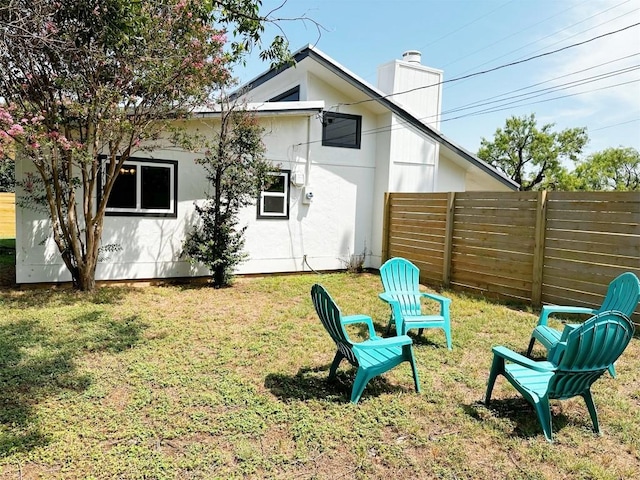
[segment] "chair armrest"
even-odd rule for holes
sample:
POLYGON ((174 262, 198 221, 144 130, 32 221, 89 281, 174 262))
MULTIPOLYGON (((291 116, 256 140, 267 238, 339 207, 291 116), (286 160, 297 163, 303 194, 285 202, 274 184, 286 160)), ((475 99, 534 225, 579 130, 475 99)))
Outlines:
POLYGON ((364 323, 367 325, 369 332, 369 337, 372 339, 378 339, 375 329, 373 325, 372 319, 370 316, 359 314, 355 314, 357 315, 343 316, 341 318, 341 323, 344 325, 359 323, 364 323))
POLYGON ((430 293, 424 292, 420 292, 421 296, 434 300, 440 303, 443 309, 451 303, 451 299, 445 297, 437 294, 430 293))
POLYGON ((542 308, 538 323, 538 325, 547 325, 548 321, 548 317, 552 314, 558 313, 581 314, 596 314, 598 310, 591 308, 586 307, 568 306, 546 305, 542 307, 542 308))
POLYGON ((379 294, 379 298, 388 303, 392 310, 392 317, 396 323, 396 327, 397 333, 401 333, 400 326, 403 320, 403 315, 402 315, 400 302, 390 294, 385 292, 379 294))
POLYGON ((388 303, 391 303, 398 302, 391 294, 387 292, 382 292, 384 293, 379 293, 379 298, 388 303))
POLYGON ((411 338, 406 335, 394 336, 396 337, 381 338, 373 340, 368 340, 353 345, 358 348, 367 349, 375 349, 398 346, 410 345, 413 343, 411 338))
POLYGON ((509 361, 531 369, 537 371, 542 372, 555 371, 556 367, 549 361, 541 362, 534 361, 507 348, 502 346, 497 346, 492 349, 494 355, 509 361))

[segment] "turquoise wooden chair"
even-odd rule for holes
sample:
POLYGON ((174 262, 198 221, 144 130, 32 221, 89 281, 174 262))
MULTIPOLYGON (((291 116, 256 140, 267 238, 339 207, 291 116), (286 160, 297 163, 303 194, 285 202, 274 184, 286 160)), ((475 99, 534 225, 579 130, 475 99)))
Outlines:
POLYGON ((554 399, 568 399, 578 395, 584 398, 596 433, 600 433, 597 414, 591 392, 591 386, 623 352, 633 336, 634 326, 627 316, 620 312, 612 311, 605 311, 591 318, 582 324, 565 328, 558 342, 553 346, 547 361, 534 361, 505 347, 499 346, 493 348, 493 359, 484 404, 489 405, 491 395, 497 376, 502 375, 533 405, 547 440, 552 442, 552 424, 549 400, 554 399))
MULTIPOLYGON (((536 339, 549 351, 557 344, 563 332, 548 326, 548 317, 552 314, 558 313, 567 314, 587 314, 596 315, 604 311, 614 310, 621 312, 630 318, 640 300, 640 282, 635 274, 627 272, 618 276, 610 283, 602 305, 596 309, 586 307, 547 305, 543 306, 537 325, 533 331, 526 355, 530 357, 536 339)), ((609 368, 610 374, 615 378, 615 367, 612 363, 609 368)))
POLYGON ((391 309, 388 331, 389 331, 393 320, 395 324, 397 335, 405 335, 411 329, 419 328, 418 336, 422 334, 424 328, 440 328, 444 330, 448 349, 452 350, 449 307, 452 300, 439 295, 419 291, 419 270, 413 263, 403 258, 398 257, 387 260, 380 268, 380 275, 385 292, 378 296, 390 305, 391 309), (436 301, 440 304, 439 314, 422 315, 421 297, 436 301))
POLYGON ((376 335, 371 318, 365 315, 342 316, 339 308, 323 286, 316 284, 311 288, 311 297, 317 313, 323 325, 337 346, 337 351, 330 368, 329 379, 335 378, 337 369, 343 358, 357 368, 356 377, 352 388, 351 399, 352 404, 358 402, 368 382, 373 378, 391 369, 405 361, 411 364, 415 388, 420 393, 419 379, 412 347, 412 339, 406 335, 388 338, 381 338, 376 335), (362 342, 352 343, 345 329, 345 324, 363 323, 367 325, 370 338, 362 342))

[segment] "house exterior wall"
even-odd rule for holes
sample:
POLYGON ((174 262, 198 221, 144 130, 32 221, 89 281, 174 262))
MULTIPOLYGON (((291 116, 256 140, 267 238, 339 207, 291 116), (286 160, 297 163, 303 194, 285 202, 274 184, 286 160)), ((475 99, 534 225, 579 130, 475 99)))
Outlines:
MULTIPOLYGON (((322 115, 311 112, 259 114, 260 123, 265 129, 266 156, 274 165, 303 179, 303 186, 290 185, 289 218, 258 219, 256 206, 247 207, 239 213, 239 227, 246 227, 245 250, 251 257, 237 269, 241 274, 342 269, 353 255, 367 254, 365 266, 376 268, 381 265, 384 204, 385 192, 425 192, 473 189, 507 189, 488 175, 463 169, 464 160, 455 161, 443 156, 440 144, 379 105, 353 102, 354 86, 321 69, 310 59, 304 59, 297 65, 256 86, 242 100, 249 102, 263 102, 299 85, 301 101, 323 100, 327 111, 359 115, 363 118, 360 149, 322 146, 322 115), (314 192, 310 203, 304 200, 305 192, 314 192)), ((135 156, 178 161, 177 218, 107 216, 105 221, 102 245, 117 244, 123 248, 98 264, 96 280, 143 279, 202 276, 209 274, 204 267, 192 265, 180 256, 185 235, 198 220, 193 204, 204 201, 208 187, 203 168, 195 162, 197 155, 168 148, 139 154, 135 156)), ((17 208, 17 258, 16 281, 20 283, 70 281, 70 277, 51 238, 49 224, 44 214, 17 208)), ((205 133, 216 127, 219 120, 203 115, 189 121, 189 128, 205 133)), ((394 71, 407 73, 413 82, 417 72, 435 82, 438 73, 423 68, 394 71)), ((421 90, 429 109, 439 108, 440 94, 435 88, 427 93, 421 90)), ((17 176, 21 179, 29 165, 17 161, 17 176)), ((402 89, 410 84, 403 80, 397 86, 402 89)), ((396 62, 393 67, 405 68, 396 62)))
MULTIPOLYGON (((258 219, 255 205, 240 211, 239 226, 247 226, 245 249, 250 255, 249 260, 239 266, 238 273, 255 273, 342 269, 352 254, 360 254, 372 244, 373 197, 375 180, 377 141, 375 135, 362 135, 361 149, 352 149, 322 146, 322 121, 313 115, 259 116, 265 131, 266 157, 280 168, 305 175, 306 190, 290 185, 290 207, 288 219, 258 219), (303 192, 310 189, 315 193, 310 205, 302 202, 303 192)), ((183 241, 188 230, 197 220, 193 203, 203 199, 208 188, 202 167, 195 163, 196 155, 166 148, 136 156, 178 161, 178 218, 132 217, 109 216, 105 218, 103 244, 118 244, 123 248, 99 263, 96 272, 96 280, 169 278, 208 275, 203 266, 194 266, 180 257, 183 241)), ((55 282, 71 280, 50 235, 49 223, 43 215, 27 210, 20 210, 18 240, 17 283, 55 282)), ((304 74, 295 80, 314 91, 314 98, 323 98, 331 105, 350 100, 337 90, 311 75, 304 74)), ((378 125, 376 117, 362 107, 354 107, 341 112, 362 115, 362 131, 371 130, 378 125)), ((212 119, 193 119, 190 127, 204 133, 218 122, 212 119)), ((285 78, 281 87, 271 85, 275 95, 289 88, 291 78, 285 78)))
POLYGON ((440 157, 438 175, 435 192, 456 192, 465 191, 466 187, 466 173, 465 169, 444 157, 440 157))

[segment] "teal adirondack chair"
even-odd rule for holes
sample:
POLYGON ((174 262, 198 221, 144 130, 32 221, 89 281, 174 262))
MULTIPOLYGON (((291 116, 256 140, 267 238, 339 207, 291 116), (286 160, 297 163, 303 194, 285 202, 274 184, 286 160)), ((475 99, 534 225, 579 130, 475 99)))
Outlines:
POLYGON ((390 305, 391 309, 388 332, 394 320, 398 335, 404 335, 411 329, 419 328, 418 335, 422 334, 424 328, 440 328, 444 330, 448 349, 452 349, 449 307, 452 300, 439 295, 419 291, 419 270, 412 262, 400 257, 387 260, 380 268, 380 275, 385 292, 378 296, 390 305), (436 301, 440 304, 440 314, 422 315, 421 297, 436 301))
POLYGON ((412 347, 412 339, 406 335, 388 338, 381 338, 376 335, 371 318, 365 315, 342 316, 341 311, 323 286, 316 284, 311 288, 311 297, 317 313, 323 325, 337 346, 337 351, 330 368, 329 379, 335 378, 337 369, 343 358, 357 368, 356 377, 352 388, 351 399, 352 404, 358 402, 368 382, 373 378, 391 369, 405 361, 411 364, 415 388, 420 393, 419 379, 412 347), (362 342, 352 343, 344 327, 355 323, 363 323, 367 325, 370 338, 362 342))
POLYGON ((600 433, 597 414, 591 392, 591 386, 623 352, 633 336, 634 326, 627 316, 618 311, 605 311, 591 318, 582 324, 565 328, 559 341, 552 347, 548 361, 534 361, 505 347, 499 346, 493 348, 494 357, 488 381, 485 403, 488 407, 497 376, 502 375, 533 405, 547 440, 552 442, 552 424, 549 400, 554 399, 568 399, 578 395, 584 398, 596 433, 600 433))
MULTIPOLYGON (((596 309, 586 307, 547 305, 543 306, 537 325, 533 331, 526 355, 530 357, 536 339, 549 351, 555 346, 563 333, 547 325, 549 316, 556 313, 571 314, 589 314, 596 315, 604 311, 614 310, 621 312, 630 318, 640 300, 640 282, 635 274, 627 272, 618 276, 610 283, 602 305, 596 309)), ((610 374, 615 378, 615 367, 612 363, 609 368, 610 374)))

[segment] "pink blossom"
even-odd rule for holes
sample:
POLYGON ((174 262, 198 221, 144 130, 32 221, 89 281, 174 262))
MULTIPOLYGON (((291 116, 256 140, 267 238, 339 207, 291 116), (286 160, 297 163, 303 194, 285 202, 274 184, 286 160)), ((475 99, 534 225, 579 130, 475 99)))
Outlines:
POLYGON ((0 107, 0 122, 2 122, 8 124, 12 124, 14 123, 12 115, 8 111, 3 108, 0 107))
POLYGON ((19 124, 15 124, 11 126, 7 132, 11 137, 15 137, 24 134, 24 128, 19 124))
POLYGON ((220 43, 226 43, 227 40, 226 35, 225 33, 217 33, 212 36, 212 41, 220 43))

